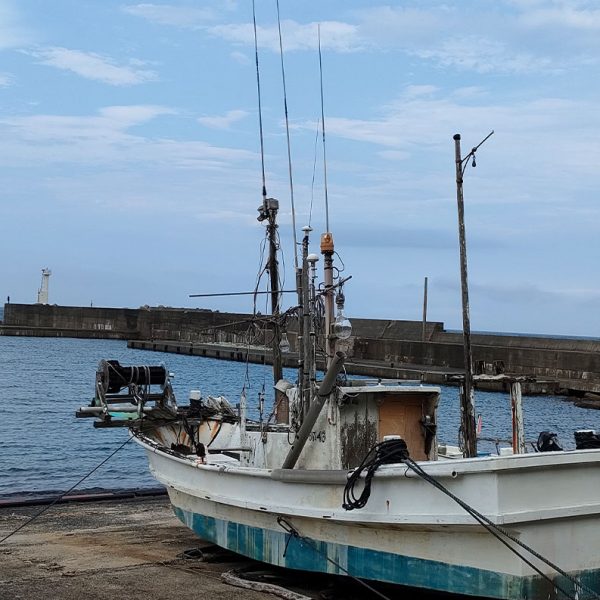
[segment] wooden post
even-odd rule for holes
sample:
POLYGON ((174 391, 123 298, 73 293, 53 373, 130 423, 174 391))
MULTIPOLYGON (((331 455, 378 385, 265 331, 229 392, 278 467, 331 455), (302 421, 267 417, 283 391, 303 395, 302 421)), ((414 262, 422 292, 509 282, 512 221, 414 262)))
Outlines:
POLYGON ((427 312, 427 301, 428 283, 428 279, 426 276, 424 279, 424 291, 423 310, 423 314, 422 337, 422 341, 425 342, 426 340, 426 334, 427 312))
POLYGON ((463 188, 463 163, 461 157, 460 134, 456 134, 453 138, 455 142, 455 154, 458 216, 460 255, 463 327, 464 366, 465 372, 464 383, 462 387, 461 402, 462 430, 464 442, 464 452, 466 457, 475 457, 477 453, 477 445, 473 385, 473 362, 472 357, 468 286, 466 238, 465 234, 463 188))
POLYGON ((522 402, 521 385, 519 381, 512 381, 510 385, 511 408, 512 414, 512 436, 513 454, 522 454, 526 452, 526 448, 522 410, 522 402))

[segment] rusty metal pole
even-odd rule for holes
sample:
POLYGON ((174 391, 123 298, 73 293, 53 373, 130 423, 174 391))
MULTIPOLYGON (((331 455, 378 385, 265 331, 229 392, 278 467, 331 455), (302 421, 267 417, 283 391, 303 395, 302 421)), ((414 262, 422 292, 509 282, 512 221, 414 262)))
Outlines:
POLYGON ((477 455, 477 447, 473 383, 473 366, 471 342, 470 318, 468 288, 466 239, 464 217, 463 182, 463 162, 461 156, 460 133, 453 136, 455 143, 455 153, 459 236, 461 279, 463 327, 464 364, 465 372, 464 383, 462 387, 461 400, 462 429, 464 444, 464 452, 466 457, 473 457, 477 455))
POLYGON ((304 367, 303 370, 303 378, 301 382, 302 389, 303 409, 303 414, 306 418, 312 399, 313 391, 310 376, 312 369, 311 361, 312 355, 311 346, 312 342, 310 334, 311 330, 311 322, 312 316, 311 311, 308 256, 309 252, 310 234, 312 230, 311 226, 306 226, 301 229, 304 233, 302 244, 302 296, 303 346, 302 350, 304 367))
POLYGON ((278 319, 280 314, 280 303, 279 280, 277 253, 277 226, 276 222, 277 208, 270 208, 268 222, 269 252, 269 269, 271 293, 271 312, 274 319, 273 328, 273 361, 274 383, 277 383, 282 377, 282 359, 279 344, 281 336, 279 323, 278 319))
POLYGON ((424 289, 423 312, 422 336, 422 341, 425 342, 426 340, 426 334, 427 312, 427 301, 428 283, 428 279, 426 276, 424 279, 424 289))
POLYGON ((303 316, 304 312, 304 304, 303 300, 304 296, 303 287, 303 280, 302 269, 300 266, 296 271, 296 283, 298 299, 298 331, 296 349, 298 356, 298 380, 300 391, 300 397, 302 400, 302 387, 304 380, 305 367, 304 344, 304 339, 305 335, 304 326, 304 320, 303 316))
POLYGON ((333 265, 334 243, 332 232, 326 232, 321 235, 320 250, 324 257, 324 283, 325 291, 324 295, 325 315, 325 338, 326 360, 326 368, 330 366, 335 354, 335 338, 333 334, 334 312, 333 273, 333 265))
MULTIPOLYGON (((278 201, 268 197, 264 202, 263 207, 264 213, 267 218, 267 229, 269 244, 269 258, 268 267, 270 279, 271 297, 271 313, 273 318, 272 333, 272 352, 274 385, 283 377, 282 359, 280 346, 281 334, 279 319, 280 313, 280 303, 279 278, 277 254, 278 245, 277 240, 277 225, 276 220, 278 209, 278 201)), ((275 403, 276 421, 282 423, 287 422, 289 409, 287 396, 276 389, 275 394, 275 403)))

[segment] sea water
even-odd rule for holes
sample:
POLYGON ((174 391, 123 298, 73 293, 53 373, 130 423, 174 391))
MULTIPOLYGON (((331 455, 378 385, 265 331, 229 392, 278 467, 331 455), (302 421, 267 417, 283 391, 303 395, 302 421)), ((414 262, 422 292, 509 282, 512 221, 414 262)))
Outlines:
MULTIPOLYGON (((270 413, 273 395, 270 367, 199 357, 128 349, 125 341, 58 338, 35 338, 0 336, 0 495, 68 489, 100 463, 129 437, 126 428, 94 429, 92 419, 77 419, 74 412, 81 406, 88 405, 94 394, 95 371, 100 359, 117 359, 124 365, 165 364, 174 375, 173 387, 180 404, 186 404, 190 389, 200 389, 204 395, 225 395, 235 406, 245 385, 252 417, 257 417, 259 396, 264 391, 266 396, 265 413, 270 413)), ((523 397, 523 411, 527 440, 535 440, 542 430, 556 432, 565 450, 574 448, 573 430, 585 428, 600 430, 600 411, 578 408, 565 398, 554 396, 523 397)), ((80 485, 77 489, 154 487, 156 483, 149 473, 147 462, 141 448, 133 440, 80 485)), ((510 401, 507 394, 476 392, 476 412, 482 415, 482 436, 509 439, 511 435, 510 401)), ((460 418, 457 388, 443 386, 438 415, 438 441, 456 445, 460 418)), ((495 443, 480 442, 480 450, 495 451, 495 443)), ((296 372, 288 368, 285 375, 293 382, 296 372)))

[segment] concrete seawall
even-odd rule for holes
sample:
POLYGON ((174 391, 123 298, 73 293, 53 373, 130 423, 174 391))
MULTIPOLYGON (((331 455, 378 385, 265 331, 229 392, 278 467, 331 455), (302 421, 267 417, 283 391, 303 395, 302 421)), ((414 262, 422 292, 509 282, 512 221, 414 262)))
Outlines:
MULTIPOLYGON (((0 328, 1 335, 55 336, 124 339, 137 347, 203 355, 238 360, 239 349, 233 351, 229 344, 247 345, 249 338, 256 347, 264 344, 269 335, 265 328, 256 326, 250 314, 221 312, 199 309, 184 309, 144 307, 138 309, 77 307, 15 304, 5 304, 4 324, 0 328), (223 351, 215 350, 214 344, 224 344, 223 351)), ((567 391, 573 393, 600 392, 600 340, 488 334, 474 334, 472 338, 474 363, 480 372, 491 373, 501 371, 513 375, 533 376, 542 380, 544 390, 558 392, 567 391)), ((353 338, 349 353, 351 362, 365 366, 353 372, 377 376, 414 377, 423 372, 430 372, 435 380, 444 372, 460 371, 463 367, 462 339, 460 333, 444 331, 443 323, 428 322, 423 340, 422 323, 416 321, 373 319, 353 319, 353 338)), ((289 330, 289 337, 293 350, 295 343, 295 331, 289 330)), ((266 359, 257 355, 256 362, 266 359)))

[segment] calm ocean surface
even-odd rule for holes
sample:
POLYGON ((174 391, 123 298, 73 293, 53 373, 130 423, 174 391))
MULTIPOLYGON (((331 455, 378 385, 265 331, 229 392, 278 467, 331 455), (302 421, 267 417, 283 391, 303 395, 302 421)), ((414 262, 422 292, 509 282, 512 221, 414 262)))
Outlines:
MULTIPOLYGON (((0 336, 0 495, 29 491, 66 490, 104 459, 128 437, 125 429, 93 429, 92 419, 76 419, 74 415, 78 407, 89 403, 94 393, 95 370, 100 359, 117 359, 123 364, 166 364, 175 375, 173 386, 179 402, 186 405, 189 389, 200 389, 204 394, 225 395, 233 404, 238 403, 246 368, 244 364, 205 358, 128 349, 125 342, 110 340, 87 340, 60 338, 35 338, 0 336)), ((573 431, 582 428, 600 429, 600 411, 582 409, 559 397, 525 397, 524 416, 527 439, 536 439, 541 430, 556 431, 564 448, 574 448, 573 431)), ((81 485, 80 490, 95 487, 112 488, 151 487, 157 484, 150 474, 141 449, 132 441, 81 485)), ((483 417, 483 436, 509 438, 511 425, 508 395, 477 392, 476 409, 483 417)), ((438 440, 456 444, 459 421, 458 392, 456 388, 444 386, 438 417, 438 440)), ((258 365, 249 365, 250 386, 248 396, 249 405, 256 407, 263 383, 270 389, 270 368, 258 365)), ((480 443, 480 450, 492 449, 493 445, 480 443)), ((288 370, 287 378, 294 379, 294 371, 288 370)))

